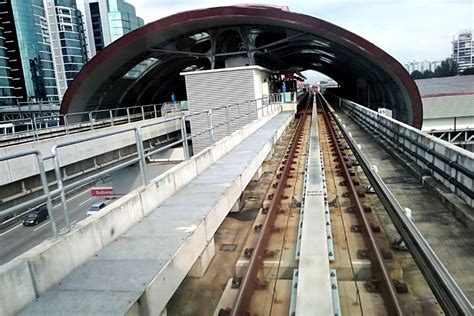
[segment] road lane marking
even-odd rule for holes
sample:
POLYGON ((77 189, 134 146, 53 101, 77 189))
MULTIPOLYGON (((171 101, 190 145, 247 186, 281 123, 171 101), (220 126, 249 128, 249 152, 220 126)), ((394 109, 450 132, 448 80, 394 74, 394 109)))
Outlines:
POLYGON ((2 233, 0 233, 0 236, 2 236, 19 227, 23 225, 21 222, 20 224, 19 224, 12 228, 2 233))
POLYGON ((33 230, 36 231, 40 229, 46 225, 50 223, 50 221, 47 221, 47 222, 38 227, 33 230))
POLYGON ((71 222, 71 225, 73 225, 78 221, 76 220, 75 220, 71 222))
POLYGON ((92 197, 88 199, 80 203, 79 204, 80 207, 82 205, 93 199, 92 197))
POLYGON ((74 196, 67 200, 69 201, 74 199, 78 197, 79 196, 83 195, 85 193, 89 193, 90 191, 91 190, 86 190, 74 196))
MULTIPOLYGON (((66 202, 68 202, 86 193, 89 193, 90 191, 91 190, 86 190, 68 199, 66 199, 66 202)), ((53 206, 53 208, 54 208, 58 207, 62 205, 62 203, 60 203, 58 204, 53 206)), ((56 196, 58 197, 53 198, 53 200, 60 199, 60 196, 56 196)), ((86 202, 90 200, 91 199, 93 198, 89 198, 86 202)), ((83 202, 78 205, 81 205, 85 202, 83 202)))

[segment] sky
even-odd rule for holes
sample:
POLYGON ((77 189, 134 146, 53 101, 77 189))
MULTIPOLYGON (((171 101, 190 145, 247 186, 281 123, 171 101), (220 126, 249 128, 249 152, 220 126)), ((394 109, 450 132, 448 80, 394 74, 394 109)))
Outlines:
POLYGON ((148 23, 163 17, 183 11, 200 8, 246 3, 268 4, 289 6, 290 11, 307 14, 330 22, 357 34, 381 48, 403 64, 413 60, 442 60, 449 57, 451 53, 453 36, 461 30, 474 28, 474 0, 316 0, 312 1, 276 0, 259 1, 205 0, 196 1, 176 0, 126 0, 135 6, 138 15, 148 23))

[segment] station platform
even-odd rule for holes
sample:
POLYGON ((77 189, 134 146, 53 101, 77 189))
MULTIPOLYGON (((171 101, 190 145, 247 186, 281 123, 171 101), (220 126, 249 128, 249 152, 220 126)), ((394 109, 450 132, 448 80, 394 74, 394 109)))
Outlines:
POLYGON ((20 315, 108 314, 113 315, 134 315, 144 313, 158 315, 164 311, 167 303, 181 282, 191 269, 194 263, 206 250, 209 245, 213 246, 213 235, 237 200, 264 160, 272 151, 273 145, 291 121, 295 112, 281 112, 251 134, 213 164, 199 174, 185 186, 157 207, 130 229, 109 244, 80 266, 23 310, 20 315))

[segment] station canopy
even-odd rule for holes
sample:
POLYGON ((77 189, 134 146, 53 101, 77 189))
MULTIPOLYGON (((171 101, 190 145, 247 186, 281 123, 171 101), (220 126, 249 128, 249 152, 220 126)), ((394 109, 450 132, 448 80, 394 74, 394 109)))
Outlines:
POLYGON ((291 12, 285 7, 249 5, 201 9, 183 12, 155 21, 131 32, 112 43, 88 62, 74 80, 64 96, 61 108, 61 114, 160 103, 170 100, 171 93, 175 93, 177 101, 186 99, 185 83, 181 72, 223 68, 238 65, 259 65, 281 74, 299 73, 306 70, 315 70, 328 76, 339 82, 338 95, 374 109, 381 107, 391 109, 395 118, 420 129, 422 122, 422 103, 417 87, 403 66, 392 57, 372 43, 349 31, 323 20, 303 14, 291 12))

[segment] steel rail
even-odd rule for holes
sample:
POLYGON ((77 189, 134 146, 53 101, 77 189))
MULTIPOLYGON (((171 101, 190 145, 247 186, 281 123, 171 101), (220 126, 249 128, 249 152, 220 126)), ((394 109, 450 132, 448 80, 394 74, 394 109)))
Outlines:
POLYGON ((434 251, 413 222, 406 217, 403 208, 398 202, 379 175, 371 169, 371 164, 356 144, 342 123, 335 117, 335 121, 343 135, 345 136, 352 151, 391 219, 398 232, 402 238, 431 289, 436 298, 446 315, 474 315, 474 307, 447 270, 434 251))
POLYGON ((370 250, 369 252, 374 268, 375 275, 378 277, 381 282, 380 288, 387 312, 391 315, 403 315, 403 311, 400 302, 399 302, 396 290, 383 261, 383 257, 381 252, 375 241, 370 224, 365 214, 364 209, 359 199, 357 191, 353 182, 348 168, 344 160, 341 149, 338 145, 336 134, 332 125, 330 119, 324 106, 322 106, 322 112, 324 121, 337 154, 338 159, 341 165, 346 185, 349 190, 350 199, 360 222, 362 226, 363 233, 367 237, 366 241, 370 250))
MULTIPOLYGON (((298 145, 298 141, 302 133, 303 128, 307 115, 308 105, 311 102, 307 102, 305 110, 303 114, 300 118, 293 136, 286 161, 272 199, 256 245, 250 259, 247 271, 242 281, 231 311, 231 316, 238 316, 245 315, 249 306, 255 288, 255 284, 259 269, 263 261, 265 248, 267 247, 271 234, 271 229, 280 205, 286 183, 296 151, 298 145)), ((312 99, 309 96, 309 101, 312 99)))

